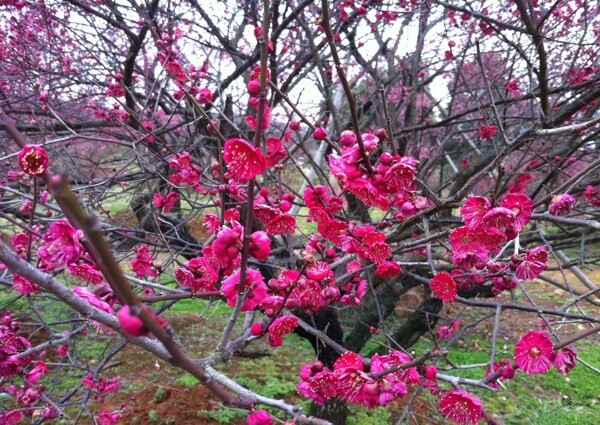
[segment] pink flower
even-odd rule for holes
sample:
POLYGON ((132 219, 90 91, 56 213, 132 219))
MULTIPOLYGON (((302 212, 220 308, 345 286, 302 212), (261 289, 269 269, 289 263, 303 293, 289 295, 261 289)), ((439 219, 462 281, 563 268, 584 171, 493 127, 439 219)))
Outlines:
POLYGON ((81 262, 82 263, 74 263, 68 264, 67 268, 72 275, 80 278, 81 279, 94 285, 98 285, 102 282, 104 278, 102 274, 95 265, 81 262))
POLYGON ((204 216, 203 222, 203 226, 207 231, 209 234, 214 235, 218 233, 221 227, 220 218, 213 214, 208 214, 204 216))
POLYGON ((592 186, 588 185, 585 190, 584 192, 584 196, 591 204, 595 206, 600 207, 600 192, 592 186))
POLYGON ((135 274, 139 277, 151 276, 154 277, 159 276, 153 265, 153 256, 149 253, 149 249, 147 245, 142 245, 137 248, 136 255, 131 261, 131 267, 135 274))
MULTIPOLYGON (((518 232, 522 230, 528 223, 531 217, 533 209, 533 202, 527 195, 520 193, 509 193, 502 198, 501 205, 503 207, 509 209, 515 214, 514 230, 518 232)), ((503 227, 501 226, 493 226, 496 227, 503 227)))
POLYGON ((515 346, 514 355, 516 364, 520 369, 529 374, 541 374, 547 372, 552 366, 551 358, 553 351, 553 345, 551 340, 547 333, 542 331, 531 331, 522 336, 515 346))
POLYGON ((528 280, 536 279, 542 272, 546 270, 547 266, 548 253, 546 246, 540 246, 532 249, 527 253, 524 260, 516 267, 516 274, 519 279, 528 280))
POLYGON ((504 86, 509 93, 513 96, 519 96, 522 94, 519 90, 519 82, 517 79, 513 79, 504 86))
POLYGON ((187 151, 182 151, 181 153, 168 159, 167 161, 170 167, 175 171, 180 171, 190 167, 192 163, 192 159, 190 155, 187 151))
POLYGON ((301 381, 297 385, 298 392, 305 397, 313 400, 318 404, 324 404, 326 400, 330 399, 336 395, 337 381, 336 377, 328 368, 324 367, 323 363, 319 361, 303 365, 300 372, 301 381))
POLYGON ((213 99, 211 90, 207 88, 203 88, 201 89, 200 89, 196 98, 200 104, 206 104, 211 103, 213 99))
POLYGON ((172 209, 174 205, 179 199, 179 194, 176 192, 169 192, 165 198, 164 197, 163 212, 165 213, 169 213, 171 209, 172 209))
POLYGON ((466 391, 457 389, 445 393, 440 399, 438 406, 442 414, 452 421, 460 425, 475 424, 482 418, 482 406, 480 400, 466 391))
POLYGON ((253 323, 250 328, 250 333, 255 336, 259 336, 263 334, 264 328, 263 330, 263 325, 260 323, 253 323))
POLYGON ((261 93, 261 84, 259 80, 250 80, 247 85, 247 90, 251 97, 258 97, 261 93))
POLYGON ((416 166, 418 162, 414 157, 403 157, 395 162, 385 173, 383 177, 383 181, 387 186, 388 193, 394 193, 403 190, 408 190, 413 186, 416 173, 416 166))
POLYGON ((494 227, 500 229, 515 229, 516 216, 514 212, 510 209, 502 207, 496 207, 491 209, 483 216, 483 226, 488 227, 494 227))
MULTIPOLYGON (((255 309, 262 299, 266 298, 267 288, 263 276, 258 270, 247 268, 246 273, 245 281, 244 283, 246 294, 241 311, 249 311, 255 309)), ((240 278, 240 270, 238 270, 223 281, 220 291, 227 299, 227 304, 232 307, 236 305, 236 300, 240 278)))
POLYGON ((494 124, 487 126, 486 125, 482 125, 479 129, 479 135, 481 139, 491 139, 497 132, 497 128, 494 124))
POLYGON ((298 319, 293 316, 283 316, 278 318, 268 327, 269 339, 269 345, 273 347, 277 347, 283 344, 283 337, 293 331, 298 325, 298 319))
POLYGON ((49 229, 43 236, 44 244, 38 248, 38 253, 42 259, 55 266, 63 267, 76 261, 83 254, 83 248, 79 241, 83 236, 83 232, 72 227, 67 220, 61 219, 50 224, 49 229))
POLYGON ((442 339, 449 339, 453 336, 454 332, 460 328, 461 324, 461 323, 458 319, 451 324, 451 326, 441 326, 438 330, 438 336, 442 339))
POLYGON ((11 410, 4 412, 0 412, 0 423, 4 425, 17 425, 22 420, 23 416, 22 412, 17 410, 11 410))
POLYGON ((30 281, 24 277, 17 274, 13 274, 13 289, 20 294, 24 296, 27 296, 31 294, 39 294, 39 286, 35 283, 30 281))
POLYGON ((384 261, 386 262, 379 263, 377 267, 375 272, 377 276, 384 278, 391 278, 396 276, 402 272, 402 268, 394 261, 384 261))
POLYGON ((43 147, 35 145, 26 145, 20 150, 18 157, 18 163, 21 169, 26 173, 34 176, 38 176, 42 175, 49 165, 49 158, 47 152, 43 147))
POLYGON ((553 363, 555 367, 561 374, 566 375, 576 366, 576 358, 577 356, 575 351, 568 347, 566 347, 559 351, 554 353, 553 359, 553 363))
POLYGON ((435 275, 431 281, 430 285, 430 289, 433 295, 438 298, 447 303, 454 301, 457 295, 457 284, 449 273, 445 272, 440 272, 435 275))
POLYGON ((259 260, 266 260, 269 256, 271 252, 271 241, 267 233, 263 231, 255 231, 251 236, 249 247, 249 251, 250 255, 259 260))
POLYGON ((123 305, 119 311, 117 316, 122 329, 129 334, 135 336, 142 336, 148 334, 148 331, 140 318, 131 314, 129 305, 123 305))
POLYGON ((288 214, 279 214, 265 225, 268 233, 272 235, 276 235, 289 234, 294 233, 296 226, 296 221, 294 217, 288 214))
POLYGON ((323 140, 327 138, 327 133, 325 129, 321 127, 319 127, 315 129, 313 133, 313 136, 315 140, 323 140))
POLYGON ((227 164, 228 170, 224 177, 231 178, 237 181, 248 181, 265 171, 267 167, 267 161, 260 149, 255 147, 246 140, 239 138, 233 138, 226 141, 223 150, 223 161, 227 164))
POLYGON ((347 352, 337 359, 334 365, 334 373, 337 378, 337 392, 339 397, 347 402, 359 404, 368 407, 373 408, 378 406, 378 385, 377 381, 364 372, 364 365, 362 359, 358 354, 351 352, 347 352))
POLYGON ((271 416, 267 411, 263 410, 259 410, 249 414, 246 419, 246 425, 273 425, 273 420, 271 416))
POLYGON ((216 291, 215 285, 218 280, 218 272, 210 258, 206 257, 197 257, 185 263, 186 268, 178 268, 176 271, 175 276, 177 280, 182 286, 190 288, 193 293, 198 293, 216 291))
POLYGON ((238 222, 232 222, 232 227, 223 226, 219 232, 215 240, 212 244, 212 254, 215 259, 221 266, 225 266, 235 259, 239 254, 242 248, 242 235, 244 231, 243 227, 238 222))
POLYGON ((93 291, 86 287, 81 287, 77 286, 77 287, 72 288, 72 292, 80 298, 86 301, 94 307, 99 309, 107 313, 112 314, 114 313, 114 311, 110 304, 100 299, 93 291))
POLYGON ((357 137, 355 132, 351 130, 344 130, 340 135, 340 143, 345 147, 350 147, 356 144, 357 140, 357 137))
POLYGON ((574 198, 568 194, 563 194, 561 195, 557 195, 552 198, 552 201, 549 207, 549 214, 556 216, 561 216, 566 214, 572 210, 576 202, 574 198))
POLYGON ((483 222, 484 217, 491 207, 490 202, 487 198, 476 196, 471 196, 467 198, 463 206, 460 210, 461 215, 465 224, 469 228, 474 228, 480 226, 483 222))
POLYGON ((37 361, 34 366, 34 368, 27 373, 27 379, 31 382, 35 384, 41 377, 49 372, 49 369, 45 362, 41 361, 37 361))
POLYGON ((101 411, 97 418, 99 424, 102 425, 113 425, 117 422, 121 415, 118 413, 110 413, 106 411, 101 411))

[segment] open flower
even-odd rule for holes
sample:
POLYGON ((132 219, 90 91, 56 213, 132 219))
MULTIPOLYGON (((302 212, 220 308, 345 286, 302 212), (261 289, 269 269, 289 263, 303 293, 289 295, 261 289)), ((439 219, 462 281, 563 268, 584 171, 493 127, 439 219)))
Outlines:
POLYGON ((267 161, 260 149, 255 147, 246 140, 239 138, 234 138, 226 141, 223 151, 223 161, 227 164, 228 170, 225 176, 228 178, 232 178, 238 181, 248 181, 265 171, 267 167, 267 161))
POLYGON ((514 352, 515 362, 520 369, 529 374, 541 374, 547 372, 552 366, 551 358, 553 351, 553 344, 548 334, 542 331, 529 331, 516 343, 514 352))
POLYGON ((440 272, 435 275, 431 281, 430 285, 430 289, 434 296, 438 298, 447 303, 454 301, 457 295, 457 284, 449 273, 445 272, 440 272))
MULTIPOLYGON (((514 222, 514 230, 518 232, 522 230, 528 223, 531 217, 533 209, 533 202, 527 195, 520 193, 510 193, 503 197, 501 203, 501 207, 509 209, 513 212, 515 217, 514 222)), ((499 225, 494 227, 500 227, 499 225)))
POLYGON ((293 331, 298 325, 298 319, 293 316, 283 316, 278 318, 268 327, 269 339, 269 345, 273 347, 277 347, 283 344, 283 337, 293 331))
POLYGON ((466 391, 462 390, 453 390, 445 393, 441 398, 438 405, 440 410, 447 418, 456 423, 462 425, 471 424, 475 424, 482 418, 482 406, 480 400, 466 391))
POLYGON ((44 244, 38 248, 38 252, 41 258, 49 263, 59 267, 63 267, 78 260, 83 252, 83 248, 79 241, 83 236, 83 232, 71 226, 67 220, 62 219, 54 222, 49 226, 49 230, 43 235, 44 244))
POLYGON ((47 152, 43 147, 35 145, 27 145, 19 152, 18 159, 18 163, 21 169, 26 173, 35 176, 40 176, 48 168, 49 162, 49 158, 47 152))

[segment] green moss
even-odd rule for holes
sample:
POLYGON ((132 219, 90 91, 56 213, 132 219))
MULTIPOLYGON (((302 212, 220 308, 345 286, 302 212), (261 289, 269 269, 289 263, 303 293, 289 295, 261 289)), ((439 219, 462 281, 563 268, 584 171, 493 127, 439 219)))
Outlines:
POLYGON ((148 412, 148 416, 149 420, 153 423, 158 423, 161 421, 159 416, 156 410, 152 410, 148 412))
POLYGON ((392 423, 391 418, 391 413, 389 409, 382 407, 374 409, 368 409, 363 407, 353 406, 350 409, 350 413, 345 425, 363 425, 386 424, 392 423))
POLYGON ((247 412, 229 409, 221 406, 218 410, 199 410, 197 413, 198 416, 208 418, 218 422, 218 423, 227 425, 232 423, 234 420, 243 418, 247 416, 247 412))
POLYGON ((179 386, 180 385, 191 387, 194 386, 198 384, 198 379, 191 374, 189 373, 185 373, 178 378, 176 382, 179 386))

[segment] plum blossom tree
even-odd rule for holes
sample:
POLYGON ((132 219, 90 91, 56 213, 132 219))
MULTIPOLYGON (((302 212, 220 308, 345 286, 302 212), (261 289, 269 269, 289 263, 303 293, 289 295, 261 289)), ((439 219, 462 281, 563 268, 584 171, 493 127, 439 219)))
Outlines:
POLYGON ((40 423, 62 416, 78 421, 86 414, 99 424, 117 424, 123 412, 97 408, 108 395, 119 391, 121 381, 109 369, 110 361, 129 344, 194 375, 226 404, 248 410, 247 424, 273 424, 272 412, 279 411, 289 423, 344 424, 349 404, 375 408, 426 390, 437 399, 431 408, 457 424, 502 423, 500 412, 491 412, 471 390, 501 391, 500 384, 519 373, 542 374, 554 367, 564 375, 580 362, 572 344, 598 336, 600 316, 582 307, 597 305, 598 286, 581 270, 600 261, 600 180, 599 175, 600 19, 595 1, 579 0, 489 2, 447 0, 226 1, 216 2, 148 0, 144 2, 4 0, 0 6, 0 168, 1 281, 0 366, 1 424, 40 423), (272 347, 280 347, 292 331, 307 339, 315 349, 315 362, 297 365, 299 395, 314 402, 310 410, 250 390, 214 368, 264 337, 272 347), (169 324, 162 311, 183 300, 223 301, 231 311, 217 343, 199 355, 169 324), (482 324, 482 320, 463 317, 447 305, 471 306, 492 322, 488 371, 478 379, 461 379, 446 354, 465 330, 482 324), (502 316, 509 311, 540 319, 541 325, 510 342, 515 350, 503 359, 497 344, 502 316), (560 306, 546 307, 530 292, 534 279, 541 279, 569 294, 560 306), (78 355, 79 340, 112 336, 102 359, 92 366, 78 355), (402 323, 392 320, 394 307, 410 288, 420 288, 425 298, 402 323), (41 383, 47 375, 60 379, 62 367, 81 379, 81 386, 67 395, 41 383), (427 333, 434 342, 425 353, 410 353, 410 346, 427 333), (49 318, 48 303, 62 304, 65 318, 49 318), (370 351, 366 342, 382 332, 383 347, 370 351), (45 359, 48 354, 65 359, 58 368, 45 359), (549 276, 549 270, 560 270, 562 279, 549 276))

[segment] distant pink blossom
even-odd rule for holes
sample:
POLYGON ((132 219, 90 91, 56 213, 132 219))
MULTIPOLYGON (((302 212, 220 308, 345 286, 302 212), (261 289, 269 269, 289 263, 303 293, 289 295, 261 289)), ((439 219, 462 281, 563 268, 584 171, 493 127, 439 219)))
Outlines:
POLYGON ((386 261, 378 264, 378 265, 375 271, 376 275, 383 278, 391 278, 396 276, 402 272, 402 268, 396 262, 392 261, 386 261))
POLYGON ((110 413, 106 411, 101 411, 99 415, 97 417, 98 423, 101 425, 114 425, 118 420, 121 416, 120 414, 116 412, 110 413))
POLYGON ((560 216, 564 215, 568 213, 572 210, 575 205, 576 201, 573 197, 568 194, 564 194, 560 195, 557 195, 553 197, 549 207, 549 214, 556 216, 560 216))
POLYGON ((30 382, 35 384, 43 376, 49 372, 49 369, 45 362, 41 361, 37 361, 34 366, 27 374, 27 378, 30 382))
POLYGON ((481 139, 491 139, 497 132, 497 128, 494 124, 487 126, 486 125, 482 125, 479 129, 479 135, 481 139))
POLYGON ((597 189, 590 185, 588 185, 585 190, 584 192, 584 196, 591 204, 595 206, 600 207, 600 193, 597 189))
POLYGON ((147 245, 140 245, 136 251, 136 256, 131 260, 130 264, 133 271, 138 277, 143 277, 148 276, 155 277, 159 275, 155 268, 153 264, 154 259, 150 253, 147 245))

